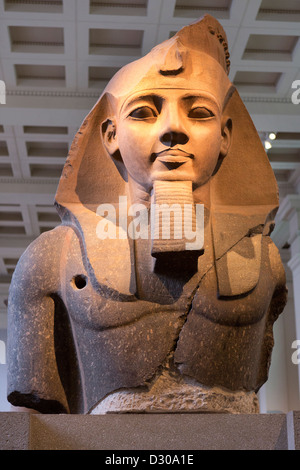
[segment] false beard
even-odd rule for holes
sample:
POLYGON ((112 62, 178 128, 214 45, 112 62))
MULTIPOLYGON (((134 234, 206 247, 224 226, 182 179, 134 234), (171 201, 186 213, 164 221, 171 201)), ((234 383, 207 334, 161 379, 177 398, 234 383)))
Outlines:
POLYGON ((203 250, 204 242, 204 206, 200 204, 195 205, 193 197, 192 181, 154 181, 151 208, 151 232, 152 244, 151 255, 156 258, 164 254, 172 252, 184 252, 199 251, 203 250))

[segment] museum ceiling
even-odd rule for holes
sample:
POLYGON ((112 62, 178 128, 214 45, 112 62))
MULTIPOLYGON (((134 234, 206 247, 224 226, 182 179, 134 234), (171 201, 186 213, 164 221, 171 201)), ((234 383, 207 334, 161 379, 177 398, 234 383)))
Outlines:
MULTIPOLYGON (((7 294, 11 276, 18 259, 30 242, 42 233, 56 226, 60 222, 52 204, 58 181, 70 145, 78 127, 101 93, 110 77, 121 67, 145 54, 157 44, 170 37, 182 27, 194 21, 208 12, 219 20, 227 33, 231 58, 230 78, 236 85, 264 142, 271 132, 276 134, 276 140, 270 140, 271 148, 266 151, 278 180, 281 198, 290 193, 300 193, 300 103, 300 91, 300 26, 300 0, 186 0, 112 0, 108 2, 97 0, 0 0, 0 79, 6 84, 6 104, 0 104, 0 326, 5 328, 7 294)), ((281 237, 282 247, 288 241, 281 237)))

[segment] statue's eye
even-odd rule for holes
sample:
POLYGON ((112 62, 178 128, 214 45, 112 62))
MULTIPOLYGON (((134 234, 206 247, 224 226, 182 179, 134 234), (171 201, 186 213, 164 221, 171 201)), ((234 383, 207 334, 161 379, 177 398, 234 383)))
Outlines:
POLYGON ((142 120, 156 117, 156 115, 155 111, 151 108, 147 106, 142 106, 132 111, 129 116, 133 118, 142 120))
POLYGON ((195 107, 190 110, 188 114, 188 117, 192 119, 206 119, 214 116, 214 114, 208 109, 204 107, 195 107))

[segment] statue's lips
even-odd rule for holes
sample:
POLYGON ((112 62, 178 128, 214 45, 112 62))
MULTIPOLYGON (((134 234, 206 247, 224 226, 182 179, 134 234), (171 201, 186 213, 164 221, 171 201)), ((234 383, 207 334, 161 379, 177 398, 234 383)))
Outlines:
POLYGON ((193 158, 193 155, 185 152, 181 150, 174 149, 170 149, 156 154, 156 158, 157 160, 162 162, 163 163, 178 164, 176 165, 185 163, 189 161, 193 158))

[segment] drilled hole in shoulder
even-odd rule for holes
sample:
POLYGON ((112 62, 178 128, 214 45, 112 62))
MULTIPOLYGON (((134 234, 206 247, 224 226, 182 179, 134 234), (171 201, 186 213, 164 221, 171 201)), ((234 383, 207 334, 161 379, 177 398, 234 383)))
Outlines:
POLYGON ((80 290, 86 287, 88 280, 87 282, 87 277, 83 274, 79 274, 74 276, 73 277, 71 283, 74 289, 78 289, 80 290))

